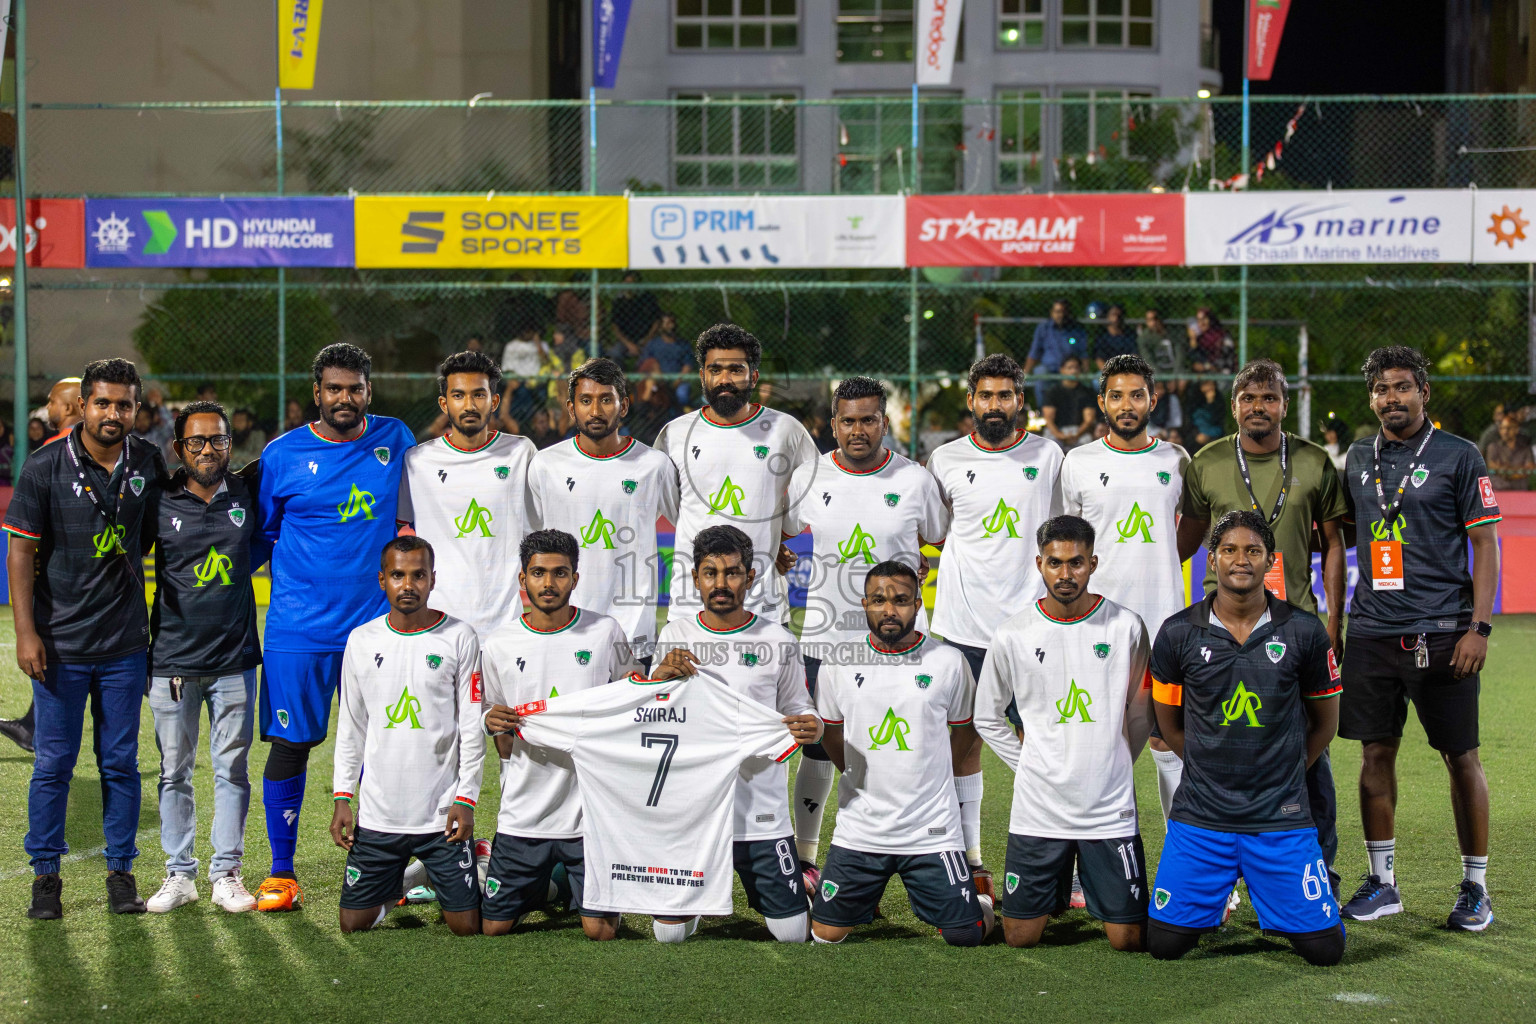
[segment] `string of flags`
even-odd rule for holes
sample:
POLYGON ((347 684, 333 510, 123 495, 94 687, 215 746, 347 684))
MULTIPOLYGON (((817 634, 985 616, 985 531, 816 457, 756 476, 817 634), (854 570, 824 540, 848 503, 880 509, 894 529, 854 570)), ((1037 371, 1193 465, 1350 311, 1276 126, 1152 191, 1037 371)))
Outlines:
POLYGON ((1249 172, 1241 172, 1223 180, 1211 178, 1210 187, 1215 190, 1242 190, 1249 186, 1251 174, 1253 184, 1261 183, 1266 172, 1275 170, 1278 164, 1282 159, 1285 146, 1296 133, 1299 123, 1308 106, 1304 101, 1297 109, 1286 125, 1282 138, 1276 142, 1270 151, 1258 159, 1249 172))

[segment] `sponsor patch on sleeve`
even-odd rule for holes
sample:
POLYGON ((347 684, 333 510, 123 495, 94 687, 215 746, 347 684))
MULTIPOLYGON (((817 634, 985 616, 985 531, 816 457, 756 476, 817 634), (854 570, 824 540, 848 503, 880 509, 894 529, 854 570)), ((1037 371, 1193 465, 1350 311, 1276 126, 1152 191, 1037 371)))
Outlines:
POLYGON ((1483 508, 1490 508, 1497 507, 1497 501, 1492 483, 1490 477, 1483 476, 1478 478, 1478 485, 1482 502, 1483 508))
POLYGON ((1338 666, 1334 650, 1330 647, 1327 653, 1327 662, 1330 681, 1337 682, 1340 680, 1340 670, 1338 666))
POLYGON ((480 671, 474 671, 471 677, 471 701, 478 703, 483 701, 482 677, 480 671))
POLYGON ((518 705, 513 708, 513 713, 520 717, 525 717, 537 714, 543 712, 547 709, 547 702, 544 700, 536 700, 538 701, 529 702, 518 705))

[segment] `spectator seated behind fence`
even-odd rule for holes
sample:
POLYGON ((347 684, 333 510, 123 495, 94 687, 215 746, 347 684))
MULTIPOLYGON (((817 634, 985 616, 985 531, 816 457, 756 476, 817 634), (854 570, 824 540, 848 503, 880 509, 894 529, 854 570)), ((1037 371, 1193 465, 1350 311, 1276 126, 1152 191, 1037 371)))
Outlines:
POLYGON ((683 408, 677 401, 675 392, 669 383, 653 378, 644 378, 635 386, 635 397, 627 422, 630 434, 648 445, 654 445, 657 435, 665 424, 683 413, 683 408))
POLYGON ((1529 437, 1531 431, 1526 427, 1536 415, 1536 406, 1520 406, 1518 402, 1502 402, 1494 407, 1489 424, 1480 435, 1477 442, 1479 450, 1486 451, 1488 445, 1499 437, 1502 422, 1507 413, 1514 415, 1521 424, 1520 433, 1529 437))
POLYGON ((1184 389, 1183 375, 1187 373, 1189 345, 1186 339, 1172 335, 1163 322, 1161 313, 1156 307, 1145 310, 1144 323, 1137 331, 1137 346, 1140 356, 1153 367, 1158 380, 1169 383, 1172 390, 1182 393, 1184 389))
POLYGON ((1081 361, 1075 356, 1068 356, 1061 364, 1060 371, 1064 379, 1052 386, 1045 396, 1042 413, 1046 423, 1046 434, 1068 450, 1093 439, 1093 426, 1097 411, 1095 394, 1074 378, 1082 369, 1081 361))
POLYGON ((1227 404, 1219 394, 1216 380, 1204 380, 1200 382, 1198 398, 1192 401, 1186 417, 1188 425, 1183 435, 1192 438, 1193 446, 1197 449, 1224 435, 1227 410, 1227 404))
POLYGON ((1116 303, 1110 305, 1106 311, 1104 328, 1100 331, 1094 341, 1093 358, 1098 368, 1102 369, 1107 361, 1117 355, 1133 355, 1138 353, 1138 339, 1125 324, 1125 311, 1122 305, 1116 303))
MULTIPOLYGON (((1081 360, 1086 358, 1088 346, 1086 329, 1073 318, 1070 302, 1059 298, 1051 306, 1050 319, 1036 327, 1028 354, 1024 364, 1024 371, 1027 375, 1037 369, 1043 373, 1052 374, 1060 372, 1063 361, 1071 355, 1081 360)), ((1044 381, 1037 381, 1035 386, 1037 403, 1043 407, 1048 386, 1044 381)))
POLYGON ((613 302, 611 310, 611 322, 616 343, 607 350, 609 357, 631 366, 641 357, 642 350, 655 331, 662 315, 658 301, 653 293, 634 289, 641 279, 640 272, 631 270, 624 274, 622 280, 627 286, 613 302))
POLYGON ((663 311, 659 317, 659 328, 649 339, 640 352, 638 370, 643 373, 690 373, 694 371, 692 346, 677 337, 677 322, 674 314, 663 311))
POLYGON ((1531 478, 1536 469, 1536 455, 1533 451, 1531 438, 1521 432, 1522 423, 1518 415, 1511 413, 1505 415, 1498 425, 1498 435, 1484 449, 1483 453, 1495 490, 1522 491, 1531 489, 1531 478))
POLYGON ((1351 435, 1348 426, 1336 417, 1331 415, 1322 423, 1321 428, 1325 443, 1323 445, 1336 469, 1343 472, 1351 435))
POLYGON ((1182 404, 1177 394, 1169 391, 1166 383, 1161 379, 1156 379, 1154 386, 1155 404, 1149 415, 1149 433, 1155 437, 1165 437, 1170 430, 1176 430, 1184 426, 1184 416, 1182 404))
POLYGON ((1202 307, 1196 311, 1195 324, 1189 328, 1191 365, 1197 373, 1232 373, 1236 368, 1236 352, 1232 338, 1210 308, 1202 307))
POLYGON ((257 429, 255 413, 247 408, 238 408, 232 413, 231 426, 232 443, 229 464, 232 471, 238 471, 259 458, 267 440, 265 433, 257 429))

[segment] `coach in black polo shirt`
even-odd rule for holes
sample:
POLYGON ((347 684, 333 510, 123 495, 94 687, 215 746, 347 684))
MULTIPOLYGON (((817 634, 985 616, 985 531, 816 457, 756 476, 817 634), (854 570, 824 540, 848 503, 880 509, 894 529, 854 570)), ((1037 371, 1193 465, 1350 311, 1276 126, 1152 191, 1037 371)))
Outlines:
POLYGON ((35 705, 35 760, 28 800, 29 829, 24 843, 36 876, 28 917, 52 919, 62 916, 60 864, 68 849, 64 836, 69 789, 81 742, 85 707, 90 700, 102 794, 109 909, 115 913, 143 912, 132 871, 140 807, 138 737, 149 634, 142 575, 141 520, 151 487, 165 474, 164 460, 157 446, 129 437, 143 386, 132 362, 112 358, 87 365, 80 383, 83 420, 66 437, 35 452, 23 467, 4 524, 10 536, 8 563, 19 668, 32 679, 35 705))
POLYGON ((257 462, 240 475, 228 473, 233 439, 226 413, 218 403, 199 401, 184 406, 174 423, 174 446, 181 463, 174 476, 154 490, 144 527, 146 542, 154 541, 156 590, 151 616, 152 631, 150 704, 161 755, 159 797, 161 842, 167 857, 165 882, 146 903, 150 912, 166 912, 198 899, 194 847, 197 824, 192 778, 203 706, 208 710, 214 807, 208 875, 215 905, 231 913, 254 910, 255 902, 241 880, 245 827, 251 792, 247 766, 253 735, 256 675, 261 659, 251 575, 268 557, 271 548, 262 538, 253 483, 257 462))
POLYGON ((1394 816, 1396 799, 1395 761, 1411 698, 1430 745, 1439 751, 1450 773, 1453 811, 1465 875, 1448 924, 1453 929, 1481 931, 1493 920, 1486 885, 1489 820, 1489 792, 1478 754, 1479 673, 1484 664, 1499 570, 1496 524, 1501 516, 1483 458, 1472 443, 1435 428, 1424 413, 1430 392, 1426 359, 1412 348, 1394 346, 1373 350, 1362 368, 1381 433, 1354 443, 1348 451, 1345 472, 1349 522, 1355 526, 1360 574, 1351 605, 1344 659, 1340 736, 1362 741, 1361 804, 1370 870, 1342 914, 1356 920, 1372 920, 1404 909, 1395 880, 1394 816), (1469 575, 1466 552, 1469 538, 1473 554, 1469 575))

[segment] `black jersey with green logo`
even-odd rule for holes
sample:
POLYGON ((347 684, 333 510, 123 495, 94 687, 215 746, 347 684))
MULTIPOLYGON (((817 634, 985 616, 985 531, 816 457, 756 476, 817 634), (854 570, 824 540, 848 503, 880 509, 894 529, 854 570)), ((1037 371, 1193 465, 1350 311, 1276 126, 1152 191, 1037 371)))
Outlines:
POLYGON ((1305 828, 1312 822, 1305 781, 1307 722, 1302 700, 1327 698, 1340 692, 1339 676, 1324 625, 1314 616, 1269 595, 1267 618, 1261 618, 1243 645, 1211 615, 1215 594, 1167 619, 1154 644, 1151 663, 1155 701, 1184 708, 1184 772, 1169 814, 1169 819, 1221 832, 1261 832, 1305 828))

